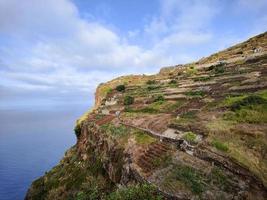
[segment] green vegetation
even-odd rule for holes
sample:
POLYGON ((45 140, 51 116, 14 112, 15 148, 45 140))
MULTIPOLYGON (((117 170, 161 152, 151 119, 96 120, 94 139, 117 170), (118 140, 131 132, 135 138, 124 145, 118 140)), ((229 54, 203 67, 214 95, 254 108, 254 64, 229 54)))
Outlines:
POLYGON ((125 96, 124 99, 124 105, 130 105, 134 103, 134 97, 130 96, 125 96))
POLYGON ((171 164, 172 160, 172 158, 170 154, 169 153, 165 153, 165 154, 160 155, 162 156, 157 157, 153 160, 152 161, 153 167, 154 169, 162 167, 163 168, 171 164))
POLYGON ((171 112, 180 107, 184 102, 185 101, 179 101, 171 102, 164 100, 160 100, 162 99, 161 97, 157 98, 156 96, 155 102, 154 102, 147 106, 143 108, 135 109, 131 109, 133 108, 127 107, 125 108, 125 112, 132 113, 148 113, 152 114, 161 113, 166 113, 171 112))
POLYGON ((223 117, 225 119, 223 120, 228 120, 241 123, 242 122, 244 122, 254 124, 263 123, 267 123, 267 105, 256 105, 254 106, 244 107, 237 111, 233 112, 230 111, 225 113, 223 117))
POLYGON ((196 110, 191 110, 187 112, 182 114, 180 117, 186 119, 192 119, 196 118, 196 115, 198 111, 196 110))
POLYGON ((267 100, 267 90, 263 90, 261 91, 260 91, 256 94, 258 95, 266 100, 267 100))
POLYGON ((210 177, 210 181, 212 181, 218 186, 224 190, 226 190, 226 191, 230 189, 231 186, 231 182, 230 184, 228 177, 224 174, 222 170, 217 167, 214 167, 211 172, 210 177))
POLYGON ((154 102, 158 102, 161 101, 161 102, 165 100, 164 96, 162 95, 158 95, 154 97, 153 100, 154 102))
POLYGON ((178 180, 182 182, 188 187, 190 188, 193 193, 198 194, 202 193, 203 192, 205 188, 203 175, 200 172, 193 168, 188 166, 181 165, 177 165, 174 170, 174 175, 173 173, 174 179, 178 180))
POLYGON ((183 139, 184 139, 190 143, 195 143, 196 141, 197 135, 195 133, 191 132, 186 132, 184 136, 183 135, 183 139))
POLYGON ((251 94, 253 95, 243 95, 235 97, 228 97, 223 101, 222 105, 230 108, 231 112, 226 112, 224 115, 224 119, 238 122, 257 123, 266 123, 267 121, 267 100, 264 98, 265 92, 263 92, 257 95, 251 94))
POLYGON ((106 175, 101 162, 99 159, 96 159, 92 162, 93 157, 85 161, 81 160, 78 155, 77 151, 75 147, 72 147, 66 154, 63 160, 55 167, 47 173, 46 173, 45 177, 42 177, 33 182, 33 187, 34 191, 31 195, 31 199, 45 200, 46 199, 79 199, 81 200, 86 199, 90 199, 95 200, 100 199, 107 193, 113 190, 114 186, 108 178, 105 178, 106 175))
POLYGON ((242 107, 255 105, 266 104, 267 104, 267 100, 266 100, 263 98, 259 96, 255 95, 251 95, 236 101, 232 103, 230 107, 232 111, 240 110, 242 107))
POLYGON ((225 72, 225 68, 224 65, 226 64, 222 63, 221 63, 214 65, 211 66, 206 70, 211 71, 212 71, 217 75, 221 74, 225 72))
POLYGON ((134 113, 149 113, 151 114, 160 112, 158 110, 151 107, 146 107, 138 109, 133 109, 129 107, 127 107, 126 109, 125 107, 125 112, 134 113))
POLYGON ((197 69, 193 66, 189 66, 191 67, 186 68, 186 75, 189 76, 195 75, 197 73, 197 69))
POLYGON ((196 91, 190 91, 186 92, 187 97, 188 96, 199 97, 203 97, 205 95, 204 91, 198 90, 194 90, 196 91))
POLYGON ((152 85, 157 83, 156 80, 149 80, 145 83, 148 85, 152 85))
POLYGON ((116 88, 116 90, 120 92, 124 92, 125 90, 125 85, 118 85, 116 88))
POLYGON ((135 139, 137 143, 143 145, 147 145, 152 143, 156 141, 157 140, 153 137, 149 135, 142 131, 138 131, 140 130, 137 131, 133 134, 135 134, 135 139))
POLYGON ((213 146, 217 149, 224 152, 227 152, 229 149, 227 144, 223 143, 218 140, 213 140, 212 143, 213 146))
POLYGON ((155 90, 160 88, 160 86, 156 85, 149 85, 147 88, 148 91, 155 90))
POLYGON ((141 184, 143 185, 136 184, 138 185, 134 185, 127 187, 121 188, 114 192, 110 194, 107 198, 107 200, 142 200, 140 199, 149 200, 161 200, 164 198, 158 194, 156 189, 154 186, 146 184, 141 184))
POLYGON ((112 88, 111 88, 107 86, 102 84, 99 89, 99 95, 103 97, 104 97, 108 94, 112 92, 112 88))
POLYGON ((214 72, 216 74, 221 74, 225 72, 225 69, 223 65, 217 65, 216 67, 215 65, 214 72))
POLYGON ((211 80, 211 77, 209 76, 203 76, 201 77, 197 77, 192 80, 197 81, 203 81, 203 82, 211 80))
POLYGON ((104 132, 113 136, 120 137, 125 136, 129 134, 129 130, 126 126, 122 125, 116 126, 112 123, 107 123, 105 124, 100 127, 104 132))
POLYGON ((108 88, 106 92, 106 95, 110 94, 113 90, 110 88, 108 88))
POLYGON ((77 139, 81 134, 81 125, 80 124, 76 124, 75 129, 74 127, 74 132, 75 132, 77 139))
POLYGON ((168 84, 171 85, 176 85, 177 83, 178 82, 174 79, 171 80, 171 82, 170 80, 168 84))
POLYGON ((243 99, 244 98, 248 96, 246 95, 239 95, 237 96, 228 96, 224 99, 220 105, 221 106, 229 107, 236 102, 243 99))

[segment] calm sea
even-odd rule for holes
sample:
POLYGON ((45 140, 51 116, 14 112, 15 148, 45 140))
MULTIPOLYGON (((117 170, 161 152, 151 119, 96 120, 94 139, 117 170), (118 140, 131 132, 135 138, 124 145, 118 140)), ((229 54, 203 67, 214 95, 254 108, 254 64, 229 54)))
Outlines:
POLYGON ((23 199, 31 182, 43 174, 57 164, 64 154, 64 152, 76 142, 75 136, 73 132, 73 127, 77 118, 89 108, 85 106, 79 106, 67 106, 63 108, 58 107, 42 109, 40 108, 28 109, 1 109, 0 112, 0 200, 19 200, 23 199))

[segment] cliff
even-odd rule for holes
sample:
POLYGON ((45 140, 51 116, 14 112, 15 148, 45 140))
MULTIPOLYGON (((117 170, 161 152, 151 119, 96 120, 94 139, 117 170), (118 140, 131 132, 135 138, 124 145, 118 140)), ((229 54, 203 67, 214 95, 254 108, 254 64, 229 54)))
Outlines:
POLYGON ((267 68, 267 32, 246 41, 193 63, 168 67, 164 68, 157 74, 149 76, 143 75, 135 75, 120 77, 106 83, 99 85, 96 91, 94 108, 77 121, 75 131, 77 138, 77 143, 68 151, 58 165, 42 177, 33 182, 26 196, 27 200, 44 199, 192 199, 267 199, 267 68))

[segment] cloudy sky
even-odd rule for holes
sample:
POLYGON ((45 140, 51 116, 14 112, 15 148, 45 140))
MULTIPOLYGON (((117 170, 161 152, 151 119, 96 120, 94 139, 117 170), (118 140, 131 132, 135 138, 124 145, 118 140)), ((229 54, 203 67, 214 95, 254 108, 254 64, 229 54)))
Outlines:
POLYGON ((163 66, 184 63, 198 59, 267 30, 267 0, 141 0, 43 0, 0 0, 0 108, 19 107, 48 106, 62 105, 91 104, 95 88, 98 84, 120 75, 128 74, 155 73, 163 66))

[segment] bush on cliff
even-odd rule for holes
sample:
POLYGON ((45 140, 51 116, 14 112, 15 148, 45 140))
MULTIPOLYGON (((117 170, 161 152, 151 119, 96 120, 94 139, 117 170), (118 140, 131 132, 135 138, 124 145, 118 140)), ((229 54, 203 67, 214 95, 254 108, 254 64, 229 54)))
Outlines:
POLYGON ((116 88, 116 90, 120 92, 124 92, 125 90, 125 85, 118 85, 116 88))
POLYGON ((134 103, 134 97, 130 96, 125 96, 124 99, 124 105, 130 105, 134 103))
POLYGON ((77 138, 80 136, 81 132, 81 128, 80 124, 76 124, 75 128, 74 129, 75 134, 77 138))

